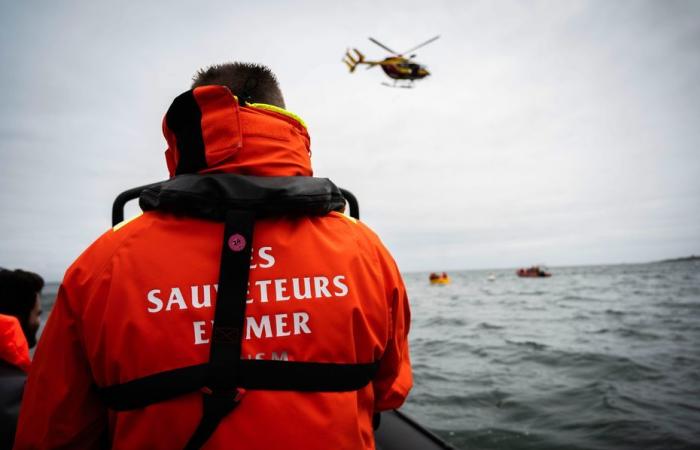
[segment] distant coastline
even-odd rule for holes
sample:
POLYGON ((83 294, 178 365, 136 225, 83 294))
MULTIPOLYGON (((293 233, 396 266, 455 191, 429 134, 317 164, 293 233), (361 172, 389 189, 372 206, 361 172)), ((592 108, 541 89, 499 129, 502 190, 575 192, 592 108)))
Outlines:
POLYGON ((700 261, 700 256, 692 255, 690 256, 677 258, 661 260, 657 262, 661 263, 682 262, 695 261, 700 261))

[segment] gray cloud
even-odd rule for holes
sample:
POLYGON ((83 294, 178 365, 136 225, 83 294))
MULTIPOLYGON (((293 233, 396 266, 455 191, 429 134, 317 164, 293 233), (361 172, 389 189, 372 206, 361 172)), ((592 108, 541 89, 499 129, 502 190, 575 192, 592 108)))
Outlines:
POLYGON ((364 220, 381 235, 405 271, 510 266, 539 262, 566 264, 648 260, 700 251, 700 186, 698 182, 700 130, 700 4, 691 1, 479 2, 444 1, 428 3, 409 0, 401 9, 390 3, 358 2, 342 8, 326 2, 271 2, 233 6, 227 1, 206 6, 181 2, 114 4, 95 2, 36 2, 5 5, 0 20, 0 55, 4 62, 0 77, 3 101, 0 108, 0 265, 35 269, 56 280, 82 249, 109 226, 110 203, 120 190, 166 177, 159 121, 172 98, 186 88, 195 69, 210 63, 235 59, 267 63, 278 73, 290 109, 304 117, 310 128, 316 173, 354 191, 360 199, 364 220), (418 60, 427 64, 434 75, 411 90, 385 88, 378 68, 349 75, 339 60, 347 47, 357 47, 374 59, 385 55, 365 38, 373 35, 394 49, 405 49, 440 32, 443 38, 419 51, 418 60))

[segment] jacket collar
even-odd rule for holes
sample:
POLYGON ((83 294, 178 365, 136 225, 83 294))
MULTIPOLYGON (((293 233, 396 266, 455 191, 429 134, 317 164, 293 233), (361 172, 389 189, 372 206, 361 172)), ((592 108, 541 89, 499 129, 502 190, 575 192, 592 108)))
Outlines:
POLYGON ((170 176, 188 173, 234 173, 244 175, 269 176, 309 176, 313 174, 310 158, 310 138, 303 122, 292 114, 270 105, 250 104, 241 107, 233 94, 224 86, 211 85, 195 88, 176 97, 163 119, 163 132, 168 145, 165 154, 170 176))

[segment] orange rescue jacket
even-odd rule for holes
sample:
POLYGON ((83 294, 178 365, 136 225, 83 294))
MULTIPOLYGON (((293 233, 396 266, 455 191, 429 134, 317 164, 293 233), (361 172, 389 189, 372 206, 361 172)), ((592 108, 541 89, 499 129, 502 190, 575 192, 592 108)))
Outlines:
MULTIPOLYGON (((96 390, 174 369, 208 362, 224 224, 152 210, 105 233, 82 254, 67 271, 35 355, 22 408, 15 448, 96 448, 106 438, 112 448, 183 449, 199 423, 202 410, 201 394, 192 393, 135 410, 117 412, 106 407, 96 390)), ((378 371, 369 385, 348 392, 314 392, 249 390, 236 409, 226 416, 203 449, 374 449, 372 413, 401 406, 412 385, 407 338, 410 316, 406 292, 396 264, 378 238, 367 226, 336 211, 322 216, 266 218, 255 222, 241 351, 241 359, 348 364, 378 362, 378 371)), ((163 124, 169 146, 166 155, 171 175, 190 172, 278 176, 311 176, 309 138, 303 123, 283 111, 263 105, 239 105, 227 88, 206 85, 176 99, 163 124)))
POLYGON ((23 332, 19 321, 16 317, 2 314, 0 314, 0 359, 11 365, 19 368, 25 372, 28 372, 31 363, 27 340, 23 332))

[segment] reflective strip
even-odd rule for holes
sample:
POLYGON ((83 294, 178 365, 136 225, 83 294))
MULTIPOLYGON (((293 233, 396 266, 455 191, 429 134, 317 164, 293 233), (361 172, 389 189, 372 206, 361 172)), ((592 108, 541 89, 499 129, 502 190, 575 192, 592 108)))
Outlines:
POLYGON ((133 217, 126 219, 112 227, 112 231, 115 232, 119 230, 126 225, 136 219, 143 215, 143 212, 139 212, 138 214, 133 217))
POLYGON ((358 220, 350 216, 340 212, 336 211, 333 211, 328 214, 332 215, 346 219, 351 222, 355 224, 359 223, 358 222, 358 220))
POLYGON ((295 114, 289 111, 274 105, 272 105, 261 103, 247 103, 247 107, 248 106, 264 110, 270 111, 281 114, 292 119, 296 121, 300 124, 305 128, 308 128, 302 118, 295 114))

